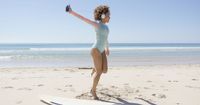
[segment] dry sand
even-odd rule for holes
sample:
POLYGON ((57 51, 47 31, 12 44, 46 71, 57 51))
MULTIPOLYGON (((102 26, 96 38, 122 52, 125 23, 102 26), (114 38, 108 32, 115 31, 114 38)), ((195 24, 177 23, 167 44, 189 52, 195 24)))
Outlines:
MULTIPOLYGON (((103 74, 99 83, 97 93, 101 100, 112 102, 129 103, 129 105, 200 105, 200 64, 186 65, 156 65, 142 66, 120 67, 111 67, 107 74, 103 74)), ((90 87, 91 89, 92 78, 90 75, 91 69, 70 68, 67 67, 63 68, 0 68, 0 99, 1 105, 45 105, 44 103, 40 102, 39 97, 41 95, 49 95, 61 97, 72 98, 76 98, 80 99, 91 100, 91 96, 89 93, 90 87)))

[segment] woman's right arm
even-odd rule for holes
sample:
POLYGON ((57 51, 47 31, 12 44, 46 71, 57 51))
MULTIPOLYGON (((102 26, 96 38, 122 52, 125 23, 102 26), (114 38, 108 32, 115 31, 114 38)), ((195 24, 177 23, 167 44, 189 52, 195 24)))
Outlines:
POLYGON ((72 10, 70 6, 67 6, 66 11, 68 9, 67 13, 68 11, 69 13, 70 14, 78 18, 91 25, 95 27, 96 29, 98 26, 99 25, 95 22, 88 19, 84 17, 72 10))

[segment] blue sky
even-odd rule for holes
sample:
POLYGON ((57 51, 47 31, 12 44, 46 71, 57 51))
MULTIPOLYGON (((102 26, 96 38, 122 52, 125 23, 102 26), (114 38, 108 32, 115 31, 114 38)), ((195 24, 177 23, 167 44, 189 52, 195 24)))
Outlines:
POLYGON ((109 40, 110 43, 200 43, 200 0, 67 0, 67 2, 63 0, 1 0, 0 7, 0 43, 93 43, 95 39, 95 32, 93 27, 72 16, 68 14, 64 11, 67 4, 71 4, 72 9, 82 15, 92 20, 93 20, 93 11, 95 7, 101 4, 105 4, 110 6, 111 12, 111 19, 108 25, 110 29, 109 40))

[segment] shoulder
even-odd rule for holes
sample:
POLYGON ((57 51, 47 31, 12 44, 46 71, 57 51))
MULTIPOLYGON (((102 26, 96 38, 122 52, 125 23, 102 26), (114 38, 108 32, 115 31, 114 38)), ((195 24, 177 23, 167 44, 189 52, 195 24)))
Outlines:
POLYGON ((94 24, 95 22, 95 28, 98 29, 102 27, 102 24, 99 22, 95 21, 94 24))

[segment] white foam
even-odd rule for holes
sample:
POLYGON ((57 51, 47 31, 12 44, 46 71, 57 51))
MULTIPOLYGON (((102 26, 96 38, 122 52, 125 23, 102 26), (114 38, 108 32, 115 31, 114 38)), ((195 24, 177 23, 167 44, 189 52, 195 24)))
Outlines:
POLYGON ((12 57, 13 56, 0 56, 0 60, 10 60, 12 57))
MULTIPOLYGON (((127 50, 156 50, 165 51, 169 51, 184 50, 200 50, 200 47, 110 47, 110 50, 114 51, 127 50)), ((28 50, 33 51, 88 51, 92 49, 89 47, 87 48, 31 48, 28 50)))
POLYGON ((31 51, 86 51, 90 50, 90 48, 30 48, 31 51))
POLYGON ((200 50, 200 47, 114 47, 112 48, 113 47, 109 48, 114 51, 117 50, 115 51, 120 50, 160 50, 164 51, 167 50, 165 51, 170 50, 168 51, 173 50, 200 50))

